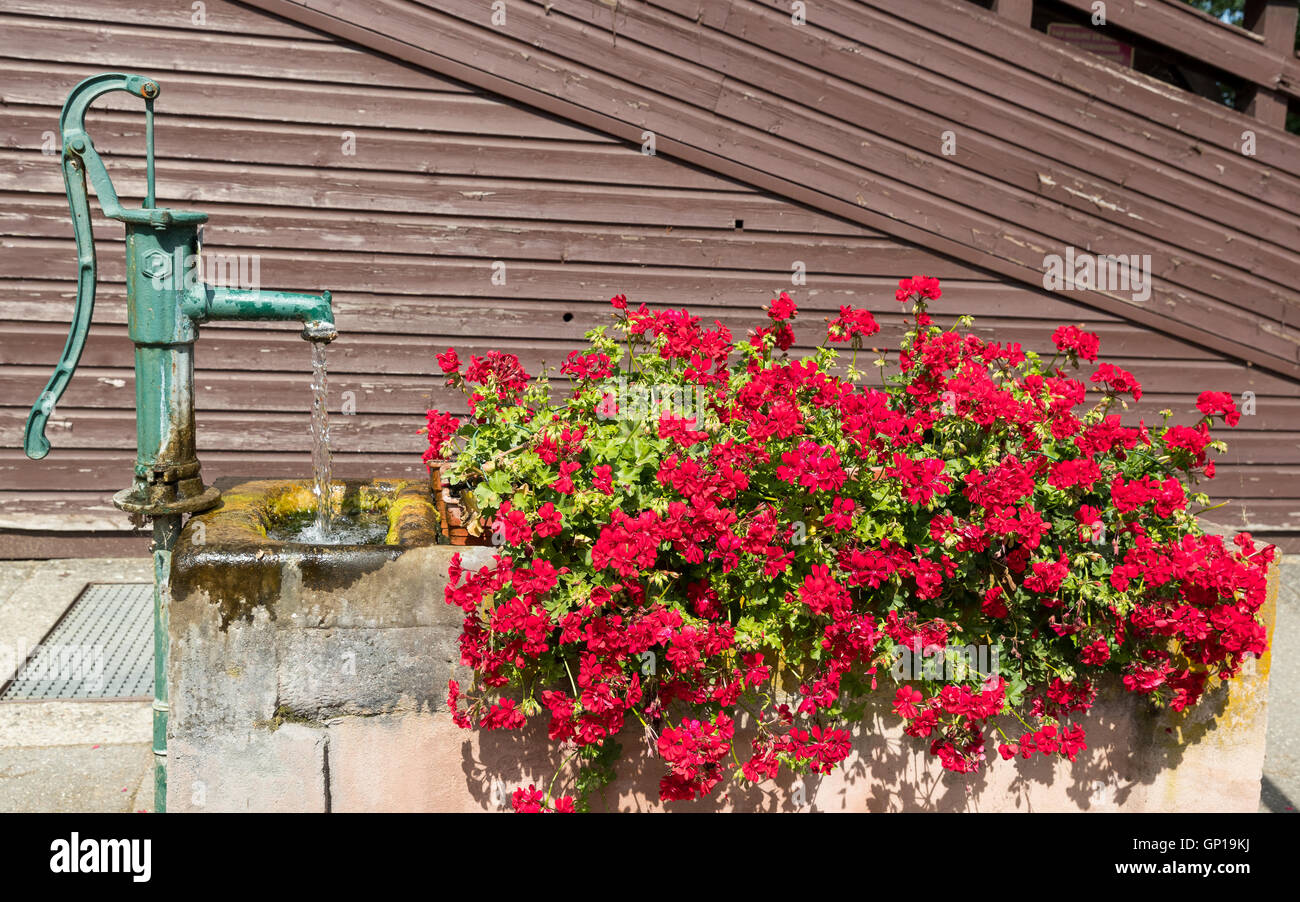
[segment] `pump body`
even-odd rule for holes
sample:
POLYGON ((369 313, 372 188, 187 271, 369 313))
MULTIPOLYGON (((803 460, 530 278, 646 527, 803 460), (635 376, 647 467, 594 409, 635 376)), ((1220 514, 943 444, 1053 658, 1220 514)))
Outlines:
POLYGON ((126 223, 128 334, 135 346, 137 449, 133 486, 115 495, 115 505, 138 514, 191 513, 211 508, 219 497, 215 488, 203 485, 195 443, 194 380, 194 347, 200 324, 214 320, 302 320, 305 339, 327 342, 335 336, 329 292, 315 295, 247 288, 208 286, 195 277, 199 255, 198 226, 207 216, 189 213, 184 221, 178 221, 174 210, 171 224, 163 226, 126 223))

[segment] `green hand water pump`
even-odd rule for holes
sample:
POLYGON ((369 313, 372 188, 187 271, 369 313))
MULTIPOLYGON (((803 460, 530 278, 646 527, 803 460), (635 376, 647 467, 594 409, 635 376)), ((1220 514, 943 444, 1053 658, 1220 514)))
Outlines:
POLYGON ((70 334, 54 373, 29 415, 25 435, 25 451, 32 459, 44 458, 51 448, 44 434, 47 419, 64 392, 81 356, 92 316, 96 287, 96 262, 86 178, 92 183, 105 217, 125 223, 128 332, 135 345, 135 379, 137 418, 137 453, 133 486, 115 495, 115 503, 124 510, 152 517, 210 509, 218 500, 218 491, 202 484, 194 437, 193 351, 199 325, 210 320, 298 320, 304 322, 304 338, 327 342, 336 336, 329 292, 316 295, 263 290, 258 287, 213 287, 194 278, 199 257, 199 226, 209 218, 204 213, 155 207, 153 104, 161 89, 156 81, 139 75, 101 74, 82 81, 69 95, 60 118, 63 175, 72 216, 78 255, 77 297, 70 334), (141 209, 122 207, 105 167, 85 129, 85 112, 98 97, 121 90, 145 99, 147 192, 141 209))
POLYGON ((135 386, 137 421, 137 451, 132 486, 116 494, 113 502, 124 511, 153 520, 155 585, 155 679, 154 732, 156 810, 164 810, 167 707, 166 676, 168 595, 167 584, 172 550, 184 515, 212 508, 220 501, 218 489, 203 484, 195 443, 194 396, 194 346, 200 324, 214 320, 287 320, 303 322, 303 338, 326 343, 337 336, 329 291, 318 295, 264 290, 257 286, 212 286, 199 281, 199 226, 208 219, 205 213, 156 208, 153 105, 161 90, 156 80, 137 75, 110 73, 90 77, 72 89, 60 116, 63 175, 74 228, 78 259, 77 296, 70 333, 53 375, 30 412, 25 431, 25 454, 41 460, 51 451, 44 429, 80 360, 91 321, 96 288, 96 263, 87 180, 92 184, 104 215, 125 225, 128 334, 135 346, 135 386), (125 208, 119 201, 104 164, 85 129, 85 116, 94 100, 119 90, 145 100, 146 194, 141 208, 125 208))

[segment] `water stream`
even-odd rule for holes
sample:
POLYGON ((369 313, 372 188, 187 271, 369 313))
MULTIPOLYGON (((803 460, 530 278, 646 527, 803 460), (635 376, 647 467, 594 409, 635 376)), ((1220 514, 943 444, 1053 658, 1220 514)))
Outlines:
POLYGON ((329 442, 329 421, 327 405, 328 391, 325 342, 312 342, 312 354, 313 376, 311 385, 312 391, 312 443, 313 490, 317 503, 314 531, 318 541, 326 540, 331 534, 335 518, 334 499, 331 489, 332 481, 332 454, 329 442))

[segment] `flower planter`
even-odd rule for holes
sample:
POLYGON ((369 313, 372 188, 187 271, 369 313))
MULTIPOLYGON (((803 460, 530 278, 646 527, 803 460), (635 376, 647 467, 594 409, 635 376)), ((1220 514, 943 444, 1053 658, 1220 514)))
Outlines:
POLYGON ((437 508, 442 536, 447 543, 458 546, 481 546, 489 543, 474 515, 475 507, 470 487, 464 483, 453 484, 443 480, 441 462, 435 462, 431 472, 431 483, 437 508))

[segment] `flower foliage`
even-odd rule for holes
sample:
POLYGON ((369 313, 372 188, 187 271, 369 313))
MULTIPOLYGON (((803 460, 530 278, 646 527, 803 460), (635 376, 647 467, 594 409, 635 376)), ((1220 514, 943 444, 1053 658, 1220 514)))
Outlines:
POLYGON ((764 782, 782 769, 827 773, 850 755, 850 723, 863 719, 869 693, 888 680, 894 714, 952 772, 975 772, 991 757, 1078 756, 1087 746, 1077 715, 1093 705, 1100 676, 1114 673, 1128 690, 1180 711, 1198 700, 1210 680, 1231 677, 1267 643, 1258 615, 1274 550, 1242 534, 1229 543, 1198 528, 1193 508, 1208 501, 1194 486, 1213 474, 1211 425, 1239 419, 1230 394, 1203 392, 1195 426, 1124 424, 1119 410, 1142 393, 1134 375, 1106 362, 1081 379, 1069 373, 1098 358, 1098 338, 1072 325, 1056 330, 1054 359, 973 335, 968 317, 941 329, 927 311, 943 295, 938 280, 919 276, 898 285, 907 327, 890 376, 882 354, 877 388, 856 368, 858 353, 879 327, 870 312, 843 306, 811 356, 792 358, 797 304, 784 293, 766 308, 767 320, 741 340, 683 310, 632 309, 616 296, 614 325, 594 329, 560 369, 570 391, 527 375, 515 356, 494 352, 464 366, 451 349, 438 357, 449 381, 469 396, 470 423, 430 410, 428 460, 451 458, 443 476, 471 485, 481 524, 498 548, 492 565, 472 572, 454 558, 445 599, 465 612, 460 648, 473 685, 450 684, 449 704, 462 728, 517 729, 539 715, 576 765, 560 773, 573 792, 522 788, 513 796, 516 810, 571 810, 613 776, 620 732, 638 721, 666 770, 659 787, 664 800, 698 799, 729 779, 764 782), (952 667, 952 652, 977 647, 992 664, 952 667), (898 669, 909 655, 926 666, 898 669))

